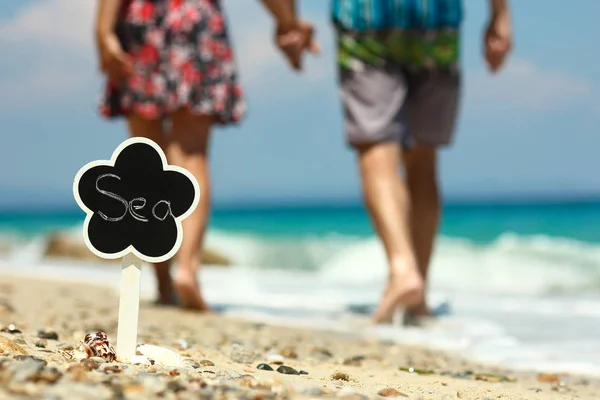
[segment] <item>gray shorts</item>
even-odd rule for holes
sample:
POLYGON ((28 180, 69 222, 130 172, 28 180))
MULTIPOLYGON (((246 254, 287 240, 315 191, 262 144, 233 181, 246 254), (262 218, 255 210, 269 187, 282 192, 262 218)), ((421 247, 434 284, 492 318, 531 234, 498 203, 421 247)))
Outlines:
POLYGON ((361 62, 353 68, 339 67, 339 84, 345 119, 345 129, 348 145, 353 146, 391 141, 397 142, 408 149, 416 144, 438 147, 449 145, 452 141, 458 112, 461 82, 460 68, 409 70, 396 63, 387 63, 377 66, 361 62))

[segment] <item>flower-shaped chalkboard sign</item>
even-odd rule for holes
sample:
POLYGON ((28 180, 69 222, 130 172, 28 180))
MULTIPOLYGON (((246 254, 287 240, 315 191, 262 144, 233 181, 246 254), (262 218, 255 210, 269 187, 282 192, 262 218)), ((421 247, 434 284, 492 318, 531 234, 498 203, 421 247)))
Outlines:
POLYGON ((183 235, 181 223, 197 206, 199 199, 198 183, 188 171, 179 167, 168 165, 164 153, 156 143, 146 138, 131 138, 122 143, 115 151, 109 161, 94 161, 84 166, 76 175, 73 188, 75 198, 78 204, 86 213, 83 232, 86 245, 93 253, 102 258, 113 259, 120 258, 130 253, 147 262, 160 262, 170 259, 179 249, 183 235))

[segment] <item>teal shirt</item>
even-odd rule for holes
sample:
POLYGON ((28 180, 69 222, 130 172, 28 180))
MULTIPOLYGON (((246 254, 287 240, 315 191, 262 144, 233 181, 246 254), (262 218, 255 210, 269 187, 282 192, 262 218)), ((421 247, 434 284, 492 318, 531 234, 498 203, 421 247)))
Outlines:
POLYGON ((415 29, 420 30, 436 30, 442 28, 459 29, 463 18, 462 0, 332 0, 331 11, 334 23, 344 29, 358 32, 394 29, 407 30, 415 29))

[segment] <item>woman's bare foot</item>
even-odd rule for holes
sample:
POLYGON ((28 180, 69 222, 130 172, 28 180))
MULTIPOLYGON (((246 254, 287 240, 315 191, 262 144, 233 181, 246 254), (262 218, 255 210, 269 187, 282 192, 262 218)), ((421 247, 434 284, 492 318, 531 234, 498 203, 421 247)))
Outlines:
POLYGON ((179 296, 180 304, 183 308, 193 309, 198 311, 209 312, 210 310, 201 293, 196 275, 193 273, 181 268, 178 272, 174 280, 174 286, 179 296))
POLYGON ((395 268, 391 275, 377 310, 372 321, 376 324, 390 323, 394 313, 400 307, 405 308, 419 303, 423 297, 424 285, 422 277, 417 268, 411 267, 405 267, 401 268, 395 268))

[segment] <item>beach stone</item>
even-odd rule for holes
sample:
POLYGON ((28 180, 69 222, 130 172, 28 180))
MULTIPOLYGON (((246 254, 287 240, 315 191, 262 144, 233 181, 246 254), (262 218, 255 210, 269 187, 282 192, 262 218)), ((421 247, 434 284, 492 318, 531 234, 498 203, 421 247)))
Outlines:
POLYGON ((230 358, 235 362, 244 364, 248 364, 253 363, 256 359, 258 355, 255 351, 249 348, 243 346, 237 345, 233 345, 230 354, 230 358))
POLYGON ((47 344, 48 344, 47 340, 43 339, 37 339, 35 342, 35 346, 39 348, 46 348, 47 344))
POLYGON ((537 381, 539 382, 552 383, 557 383, 561 380, 557 374, 543 373, 539 373, 537 377, 537 381))
POLYGON ((57 369, 53 367, 49 368, 46 368, 41 371, 37 376, 35 380, 37 381, 35 382, 42 382, 50 384, 54 384, 55 383, 62 378, 63 374, 57 369))
POLYGON ((309 375, 309 374, 308 372, 304 370, 300 370, 299 373, 301 375, 309 375))
POLYGON ((28 355, 18 355, 13 358, 17 361, 22 361, 33 360, 33 361, 41 363, 44 367, 45 366, 47 365, 47 361, 28 355))
POLYGON ((282 373, 280 374, 295 375, 299 375, 299 372, 295 369, 291 367, 283 365, 282 365, 277 368, 277 372, 282 373))
POLYGON ((328 349, 321 347, 313 347, 311 351, 311 355, 318 358, 323 359, 327 359, 333 357, 333 355, 328 349))
POLYGON ((385 397, 409 397, 409 396, 397 390, 398 389, 388 387, 379 391, 377 394, 380 396, 385 397))
POLYGON ((297 359, 298 357, 298 355, 295 348, 290 346, 282 348, 279 352, 279 354, 284 357, 290 359, 297 359))
POLYGON ((262 363, 257 365, 257 369, 261 370, 272 371, 274 370, 270 365, 265 363, 262 363))
POLYGON ((349 381, 350 379, 349 375, 346 373, 342 371, 336 371, 331 375, 331 379, 334 380, 349 381))
POLYGON ((342 362, 343 365, 354 366, 360 366, 362 365, 362 361, 366 358, 363 356, 362 356, 356 355, 358 356, 354 356, 344 359, 342 362))
POLYGON ((219 379, 235 379, 241 376, 241 374, 236 371, 226 370, 221 370, 217 372, 216 371, 215 377, 219 379))
POLYGON ((23 382, 32 380, 44 369, 44 364, 34 359, 27 359, 24 361, 14 363, 8 367, 8 372, 12 380, 16 382, 23 382))
POLYGON ((113 398, 113 392, 109 387, 102 385, 94 385, 91 387, 87 384, 72 382, 66 382, 52 386, 45 391, 44 399, 61 400, 65 399, 72 400, 107 400, 113 398))
POLYGON ((198 362, 199 365, 202 366, 213 366, 215 365, 214 362, 205 359, 198 362))
POLYGON ((6 333, 13 334, 22 334, 22 331, 17 328, 16 327, 14 324, 9 324, 8 326, 1 329, 1 331, 6 333))
POLYGON ((53 340, 58 340, 58 338, 59 338, 57 333, 53 331, 48 331, 40 330, 38 333, 38 337, 42 339, 53 340))
POLYGON ((304 388, 299 391, 299 394, 303 396, 312 397, 312 396, 319 397, 325 395, 326 393, 321 387, 317 386, 313 386, 313 387, 304 388))

